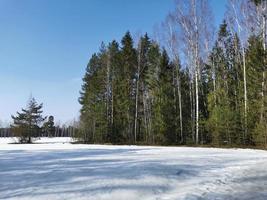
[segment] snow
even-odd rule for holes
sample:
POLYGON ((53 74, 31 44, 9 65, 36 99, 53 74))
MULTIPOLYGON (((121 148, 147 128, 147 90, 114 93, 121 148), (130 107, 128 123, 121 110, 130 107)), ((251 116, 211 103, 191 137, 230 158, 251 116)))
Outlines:
POLYGON ((32 200, 62 199, 93 200, 139 200, 166 200, 185 199, 189 200, 200 199, 248 199, 267 199, 267 152, 262 150, 242 149, 226 149, 204 148, 176 147, 123 146, 93 145, 70 144, 71 138, 43 138, 37 140, 38 144, 6 144, 13 139, 0 138, 0 199, 15 200, 19 199, 32 200))
MULTIPOLYGON (((69 137, 42 137, 40 138, 34 138, 34 143, 69 143, 73 141, 73 139, 69 137)), ((0 144, 17 143, 19 142, 18 138, 12 137, 3 137, 1 138, 0 136, 0 144)))

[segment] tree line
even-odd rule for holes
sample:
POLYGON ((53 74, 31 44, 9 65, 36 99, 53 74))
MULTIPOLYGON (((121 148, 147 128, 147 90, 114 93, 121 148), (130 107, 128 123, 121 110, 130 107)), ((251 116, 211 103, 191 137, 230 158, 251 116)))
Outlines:
POLYGON ((43 116, 43 104, 38 104, 34 97, 30 97, 26 107, 21 110, 21 112, 17 112, 16 115, 12 115, 13 122, 10 128, 0 128, 0 137, 18 137, 20 143, 33 143, 33 138, 42 137, 74 137, 74 136, 78 130, 77 126, 75 124, 67 126, 55 126, 54 119, 53 115, 47 116, 43 116))
POLYGON ((189 144, 240 145, 267 146, 267 93, 266 22, 267 4, 266 0, 229 0, 224 19, 216 32, 213 23, 213 16, 207 0, 181 0, 175 4, 175 10, 169 13, 165 20, 158 28, 156 36, 152 39, 146 33, 135 43, 129 31, 124 35, 120 43, 114 40, 106 45, 102 44, 99 51, 92 55, 87 66, 79 99, 81 105, 80 116, 80 130, 76 137, 87 143, 148 144, 170 145, 189 144))
MULTIPOLYGON (((40 138, 41 137, 75 137, 76 133, 77 133, 78 129, 77 125, 73 124, 74 125, 55 125, 54 129, 55 130, 49 133, 48 131, 47 131, 40 125, 41 128, 38 130, 40 130, 36 136, 36 137, 40 138)), ((6 128, 0 128, 0 138, 3 137, 16 137, 19 135, 13 132, 15 131, 13 129, 9 127, 4 127, 6 128)))

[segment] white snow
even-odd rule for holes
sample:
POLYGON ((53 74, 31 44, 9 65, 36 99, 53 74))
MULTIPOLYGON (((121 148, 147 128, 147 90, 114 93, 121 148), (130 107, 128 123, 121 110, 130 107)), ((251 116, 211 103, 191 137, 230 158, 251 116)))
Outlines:
MULTIPOLYGON (((69 137, 42 137, 40 138, 34 138, 34 143, 69 143, 73 141, 73 139, 69 137)), ((19 139, 15 137, 0 137, 0 144, 7 144, 18 143, 19 139)))
POLYGON ((248 199, 267 199, 267 152, 261 150, 237 149, 193 148, 185 147, 164 147, 130 146, 86 145, 65 143, 71 138, 47 138, 35 141, 39 144, 7 144, 8 139, 0 138, 0 199, 15 200, 19 199, 32 200, 63 199, 88 200, 144 200, 209 199, 248 199))

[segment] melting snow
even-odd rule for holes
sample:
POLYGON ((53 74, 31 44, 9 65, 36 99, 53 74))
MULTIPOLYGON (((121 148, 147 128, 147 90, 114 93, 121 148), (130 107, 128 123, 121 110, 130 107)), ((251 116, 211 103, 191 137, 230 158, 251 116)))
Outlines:
POLYGON ((71 138, 42 138, 34 142, 39 144, 6 144, 15 140, 11 138, 0 138, 0 199, 9 199, 15 200, 19 199, 32 200, 63 199, 88 200, 136 200, 140 199, 144 200, 209 199, 258 199, 267 200, 267 151, 244 149, 225 149, 205 148, 171 147, 125 146, 90 145, 70 144, 71 138))

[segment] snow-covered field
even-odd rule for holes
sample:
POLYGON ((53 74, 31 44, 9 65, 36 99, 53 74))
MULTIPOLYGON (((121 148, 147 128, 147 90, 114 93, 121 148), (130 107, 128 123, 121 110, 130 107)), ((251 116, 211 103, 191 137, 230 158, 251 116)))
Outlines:
MULTIPOLYGON (((59 143, 69 143, 73 141, 73 139, 69 137, 44 137, 42 138, 34 138, 33 141, 35 144, 43 143, 47 144, 48 143, 54 144, 59 143)), ((0 144, 7 144, 18 143, 18 138, 12 137, 0 137, 0 144)), ((3 146, 0 146, 0 150, 2 149, 1 147, 3 146)))
POLYGON ((259 150, 239 149, 226 149, 171 147, 123 146, 83 145, 74 145, 67 143, 72 140, 68 138, 49 138, 38 140, 38 144, 6 144, 14 140, 0 138, 0 199, 7 199, 44 200, 51 199, 100 200, 104 199, 121 200, 157 200, 180 199, 220 199, 224 200, 231 199, 267 199, 267 152, 259 150))

